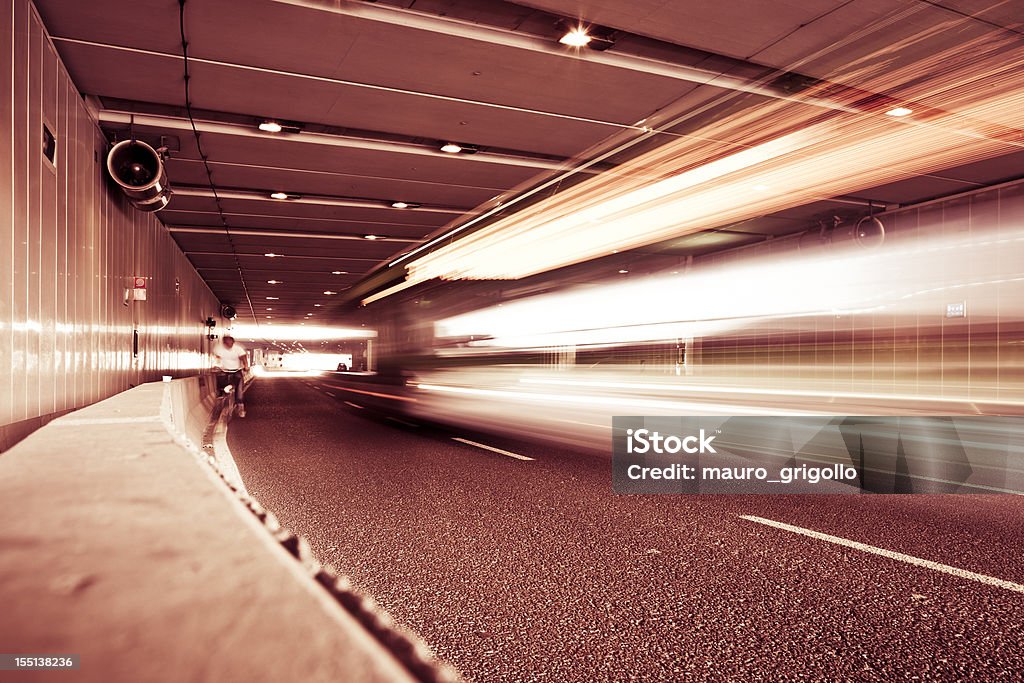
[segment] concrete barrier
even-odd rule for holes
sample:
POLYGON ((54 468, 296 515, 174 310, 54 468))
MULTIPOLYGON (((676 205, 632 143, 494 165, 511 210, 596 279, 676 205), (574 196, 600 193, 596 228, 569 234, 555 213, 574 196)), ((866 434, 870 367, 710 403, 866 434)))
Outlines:
POLYGON ((216 382, 215 376, 211 374, 202 375, 172 380, 168 383, 169 391, 170 413, 169 418, 176 429, 184 433, 187 438, 198 447, 202 446, 204 435, 217 399, 216 382))
MULTIPOLYGON (((195 448, 211 404, 210 378, 145 384, 52 422, 0 456, 0 546, 0 604, 0 645, 6 654, 79 654, 80 668, 59 673, 61 681, 284 681, 413 681, 408 670, 307 574, 203 461, 195 448)), ((54 680, 53 671, 26 671, 11 675, 13 681, 54 680)))

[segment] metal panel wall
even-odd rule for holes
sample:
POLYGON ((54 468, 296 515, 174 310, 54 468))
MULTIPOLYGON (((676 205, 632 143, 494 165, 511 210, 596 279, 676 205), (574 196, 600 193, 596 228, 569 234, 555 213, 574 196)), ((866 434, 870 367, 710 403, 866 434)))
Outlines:
POLYGON ((156 217, 134 210, 119 191, 110 187, 103 168, 107 143, 60 61, 30 0, 0 0, 0 77, 0 273, 0 450, 52 417, 161 376, 191 374, 206 366, 208 348, 203 321, 209 316, 217 317, 218 302, 156 217), (133 276, 148 277, 147 300, 124 305, 124 294, 133 276), (57 147, 53 165, 42 154, 40 141, 44 124, 56 135, 57 147), (133 333, 139 332, 139 354, 133 355, 133 333))
MULTIPOLYGON (((1021 318, 1021 304, 1024 300, 1024 247, 1024 181, 885 213, 886 247, 912 243, 928 237, 968 237, 976 244, 1001 244, 996 262, 974 263, 975 254, 946 250, 942 268, 936 269, 924 287, 930 292, 915 298, 922 310, 913 321, 901 320, 898 326, 892 314, 860 313, 804 318, 785 326, 772 319, 720 340, 701 340, 701 370, 708 374, 741 370, 745 379, 759 378, 767 384, 805 385, 814 388, 933 397, 962 397, 979 402, 1024 401, 1024 322, 1021 318), (950 283, 946 274, 967 263, 984 286, 966 287, 950 283), (967 317, 946 318, 946 304, 966 301, 967 317)), ((800 239, 786 238, 696 258, 694 268, 734 265, 740 273, 748 260, 761 261, 766 255, 781 262, 801 255, 800 239)), ((896 273, 877 272, 880 291, 896 273)))

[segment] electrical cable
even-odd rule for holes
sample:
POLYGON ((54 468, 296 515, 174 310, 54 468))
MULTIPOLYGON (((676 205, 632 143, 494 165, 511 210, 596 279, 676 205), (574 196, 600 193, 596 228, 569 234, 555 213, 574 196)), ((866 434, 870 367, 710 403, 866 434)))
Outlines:
POLYGON ((246 301, 255 325, 260 326, 249 293, 237 251, 231 234, 229 225, 216 187, 214 183, 212 173, 207 156, 203 149, 200 134, 197 128, 193 117, 190 94, 190 82, 191 78, 189 70, 188 43, 185 30, 185 8, 186 0, 179 0, 179 27, 184 68, 184 95, 186 112, 188 117, 200 157, 204 166, 207 178, 232 255, 246 301))

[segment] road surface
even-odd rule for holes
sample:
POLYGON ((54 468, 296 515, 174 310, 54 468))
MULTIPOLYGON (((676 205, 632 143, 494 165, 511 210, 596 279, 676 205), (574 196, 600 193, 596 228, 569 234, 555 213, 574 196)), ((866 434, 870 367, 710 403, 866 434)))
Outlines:
POLYGON ((1024 667, 1024 499, 1014 496, 616 496, 611 493, 610 460, 541 445, 401 423, 372 415, 330 375, 318 378, 261 378, 247 395, 248 417, 231 422, 228 441, 248 490, 289 528, 307 538, 319 558, 342 571, 473 681, 721 680, 1019 680, 1024 667))

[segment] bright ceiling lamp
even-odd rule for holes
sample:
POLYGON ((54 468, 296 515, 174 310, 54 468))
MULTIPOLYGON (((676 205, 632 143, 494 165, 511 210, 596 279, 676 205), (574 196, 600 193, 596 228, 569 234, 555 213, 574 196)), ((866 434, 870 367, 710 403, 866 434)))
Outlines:
POLYGON ((571 47, 585 47, 590 43, 591 37, 584 27, 579 26, 571 29, 564 34, 559 40, 560 43, 571 47))
POLYGON ((281 132, 283 128, 282 128, 281 124, 276 121, 270 120, 265 120, 260 122, 258 126, 259 130, 266 132, 277 133, 281 132))
POLYGON ((909 115, 913 113, 913 110, 902 106, 891 109, 885 112, 887 116, 896 117, 904 117, 909 115))

